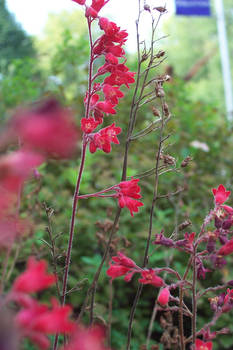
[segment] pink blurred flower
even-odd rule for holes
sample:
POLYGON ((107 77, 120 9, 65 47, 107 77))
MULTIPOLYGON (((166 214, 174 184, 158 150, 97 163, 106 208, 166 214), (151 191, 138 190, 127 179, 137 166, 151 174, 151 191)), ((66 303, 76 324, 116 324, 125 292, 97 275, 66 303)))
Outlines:
POLYGON ((212 189, 213 195, 214 195, 215 203, 220 205, 224 203, 227 200, 231 193, 230 191, 226 191, 225 187, 221 184, 220 184, 217 189, 212 189))
POLYGON ((60 106, 60 105, 55 99, 50 99, 43 102, 39 107, 29 110, 23 110, 17 113, 13 119, 11 125, 13 133, 18 136, 25 146, 41 151, 53 156, 64 157, 69 157, 73 153, 78 137, 78 133, 70 112, 66 109, 60 106))
POLYGON ((34 257, 30 257, 28 260, 27 267, 26 271, 19 275, 14 282, 13 287, 13 291, 16 292, 30 293, 37 292, 41 290, 45 289, 54 284, 56 280, 55 276, 47 273, 47 265, 46 261, 42 260, 40 261, 36 261, 34 257))

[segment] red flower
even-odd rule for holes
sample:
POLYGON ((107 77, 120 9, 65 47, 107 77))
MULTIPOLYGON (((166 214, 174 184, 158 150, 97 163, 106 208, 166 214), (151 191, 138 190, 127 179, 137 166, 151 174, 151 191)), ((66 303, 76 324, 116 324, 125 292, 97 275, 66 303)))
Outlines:
POLYGON ((162 305, 164 306, 168 304, 170 296, 170 292, 168 288, 165 288, 161 290, 158 297, 157 301, 162 305))
POLYGON ((94 134, 91 139, 90 142, 89 148, 91 153, 93 153, 98 149, 102 149, 105 153, 109 153, 111 150, 111 143, 119 144, 119 141, 116 135, 117 135, 121 132, 121 128, 119 127, 115 127, 115 123, 113 123, 113 124, 107 127, 102 129, 97 133, 94 134))
POLYGON ((87 133, 91 133, 94 129, 95 131, 96 127, 99 125, 99 121, 98 123, 94 118, 82 118, 81 121, 81 128, 83 132, 89 134, 87 133))
POLYGON ((129 84, 131 84, 135 82, 134 75, 136 74, 133 72, 118 72, 119 74, 114 73, 110 75, 111 76, 105 78, 104 83, 107 84, 112 85, 116 85, 120 86, 124 84, 129 88, 129 84))
POLYGON ((39 291, 47 288, 56 282, 56 277, 53 275, 47 274, 46 269, 47 271, 47 265, 46 261, 42 260, 40 261, 36 261, 32 256, 28 261, 26 271, 17 277, 13 285, 13 291, 16 292, 30 293, 39 291))
POLYGON ((65 350, 111 350, 108 348, 106 348, 105 343, 105 335, 103 329, 99 327, 95 326, 94 327, 87 329, 83 329, 85 328, 78 327, 77 331, 74 334, 73 338, 69 344, 63 349, 65 350))
MULTIPOLYGON (((99 97, 99 95, 95 94, 91 97, 90 104, 91 110, 94 110, 94 112, 99 112, 101 118, 103 117, 103 113, 110 114, 116 114, 116 112, 113 108, 113 104, 108 100, 104 101, 99 101, 98 103, 99 97)), ((85 104, 87 101, 87 96, 84 100, 85 104)))
POLYGON ((195 232, 193 232, 189 234, 187 233, 186 232, 184 236, 187 241, 187 243, 185 243, 189 246, 192 246, 195 238, 195 232))
POLYGON ((117 256, 113 256, 112 259, 115 263, 115 265, 122 265, 129 268, 133 268, 137 266, 136 265, 135 262, 131 259, 127 257, 122 253, 121 252, 117 252, 117 256))
POLYGON ((141 198, 141 195, 139 194, 140 190, 140 188, 138 184, 139 179, 132 179, 129 181, 124 181, 115 187, 116 192, 117 190, 118 203, 121 208, 127 207, 130 211, 132 217, 133 215, 134 217, 133 212, 138 212, 138 207, 144 206, 142 202, 135 200, 141 198))
POLYGON ((223 256, 231 254, 233 251, 233 237, 232 239, 228 241, 225 245, 222 246, 218 252, 219 255, 223 256))
POLYGON ((137 267, 134 261, 131 259, 125 256, 123 253, 119 252, 118 251, 117 256, 112 257, 112 262, 113 260, 114 264, 110 263, 110 267, 109 268, 107 271, 107 275, 113 279, 125 275, 125 279, 127 282, 131 280, 132 277, 135 272, 133 269, 136 267, 137 267))
POLYGON ((229 215, 233 215, 233 208, 227 205, 222 205, 221 208, 223 208, 229 215))
POLYGON ((147 269, 141 272, 141 274, 142 278, 138 280, 140 283, 145 284, 150 284, 156 287, 161 287, 165 284, 164 283, 163 279, 156 275, 153 269, 147 269))
POLYGON ((121 194, 125 196, 128 196, 137 199, 141 198, 141 195, 139 194, 141 190, 138 184, 139 180, 140 179, 132 179, 128 181, 122 181, 119 185, 121 194))
POLYGON ((130 268, 123 266, 124 265, 112 264, 110 262, 110 266, 106 272, 108 276, 112 278, 113 279, 117 278, 118 277, 122 276, 126 274, 130 271, 130 268))
POLYGON ((31 110, 26 110, 16 114, 16 115, 12 122, 12 130, 16 137, 20 137, 25 146, 36 149, 43 152, 61 157, 67 157, 71 155, 74 150, 78 136, 78 132, 70 113, 67 109, 62 108, 56 100, 50 99, 42 103, 41 106, 31 110))
POLYGON ((212 350, 212 346, 213 346, 212 342, 205 342, 199 339, 196 339, 195 343, 195 347, 194 350, 212 350))
POLYGON ((223 204, 228 198, 229 197, 231 193, 230 191, 226 191, 225 187, 224 187, 221 183, 217 189, 213 188, 215 189, 212 189, 212 191, 215 199, 215 203, 219 205, 223 204))
POLYGON ((113 86, 108 84, 104 84, 103 87, 103 91, 106 100, 111 102, 112 105, 117 105, 118 103, 118 99, 124 97, 124 95, 119 89, 119 87, 113 87, 113 86))
POLYGON ((106 35, 111 37, 112 36, 118 32, 119 32, 120 28, 121 27, 117 27, 117 25, 113 22, 109 21, 107 18, 101 17, 100 17, 99 21, 99 25, 102 30, 104 30, 104 31, 106 35))
POLYGON ((69 306, 58 306, 57 301, 53 301, 53 308, 51 309, 46 305, 38 303, 33 299, 29 306, 20 310, 16 317, 15 321, 19 328, 22 334, 30 339, 42 349, 48 349, 50 344, 46 334, 54 334, 58 333, 69 334, 73 332, 76 328, 74 323, 68 319, 71 309, 69 306))
POLYGON ((131 198, 131 197, 124 196, 120 194, 119 193, 118 199, 118 203, 121 209, 122 208, 127 207, 130 211, 132 217, 134 216, 133 212, 138 212, 138 207, 140 207, 144 205, 142 202, 136 200, 131 198))
POLYGON ((71 0, 81 5, 84 5, 86 1, 87 0, 71 0))
POLYGON ((98 13, 102 8, 109 0, 92 0, 92 2, 91 6, 86 8, 86 15, 87 17, 90 16, 94 18, 96 18, 98 15, 98 13))
POLYGON ((117 57, 116 57, 111 53, 107 53, 105 56, 105 58, 106 62, 112 64, 112 65, 116 65, 118 64, 118 60, 117 57))
POLYGON ((96 104, 96 109, 100 110, 100 111, 105 113, 108 114, 116 114, 116 112, 113 107, 112 103, 110 101, 106 100, 107 101, 101 101, 96 104))

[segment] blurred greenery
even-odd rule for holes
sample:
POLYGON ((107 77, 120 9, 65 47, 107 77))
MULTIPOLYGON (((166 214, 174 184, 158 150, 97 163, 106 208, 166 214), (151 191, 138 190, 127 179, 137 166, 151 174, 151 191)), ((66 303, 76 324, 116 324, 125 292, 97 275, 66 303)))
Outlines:
MULTIPOLYGON (((158 48, 165 47, 169 57, 159 69, 152 72, 152 76, 166 72, 169 64, 175 70, 171 80, 165 85, 166 99, 172 116, 166 131, 171 135, 166 144, 165 153, 175 158, 177 169, 186 156, 190 156, 194 159, 186 169, 166 173, 160 177, 159 194, 163 195, 175 191, 180 185, 186 190, 177 196, 159 200, 154 217, 153 235, 164 229, 166 235, 170 235, 186 218, 192 221, 191 231, 198 231, 205 216, 213 204, 211 189, 222 182, 228 189, 232 189, 232 126, 227 122, 224 110, 222 86, 218 55, 215 55, 189 82, 183 79, 193 64, 213 47, 217 47, 216 29, 214 19, 194 19, 192 25, 187 18, 171 18, 164 28, 165 32, 172 32, 171 38, 159 42, 158 48), (192 39, 192 51, 189 47, 192 39)), ((9 53, 9 63, 0 81, 0 108, 3 121, 7 120, 15 107, 53 94, 73 110, 78 124, 84 113, 83 101, 87 80, 89 48, 85 22, 82 12, 77 11, 72 13, 64 12, 58 15, 51 14, 43 38, 35 38, 36 57, 21 58, 20 54, 13 60, 9 53)), ((56 240, 58 269, 61 276, 64 265, 73 194, 80 158, 80 143, 72 160, 57 161, 52 159, 39 168, 40 180, 32 179, 27 185, 23 194, 21 213, 22 217, 30 217, 34 224, 34 234, 20 242, 19 257, 8 285, 23 268, 28 256, 33 254, 52 262, 50 252, 43 240, 50 242, 46 230, 48 222, 43 203, 55 210, 52 219, 53 235, 59 235, 56 240)), ((109 232, 102 227, 114 219, 117 203, 112 199, 91 198, 80 202, 77 216, 78 228, 75 232, 69 286, 71 288, 81 281, 77 291, 68 295, 67 302, 72 304, 76 313, 79 311, 89 285, 100 261, 109 232)), ((88 153, 81 188, 81 194, 94 192, 119 182, 121 175, 121 165, 133 88, 125 90, 126 95, 117 108, 117 125, 122 127, 121 144, 113 147, 112 154, 106 155, 99 151, 94 156, 88 153)), ((112 255, 118 250, 123 250, 140 265, 142 262, 148 228, 148 221, 153 190, 153 176, 141 179, 144 206, 133 219, 127 210, 123 210, 120 221, 120 225, 111 248, 112 255)), ((120 350, 125 348, 127 329, 129 314, 137 286, 137 281, 135 277, 128 285, 120 279, 113 282, 113 318, 112 340, 113 348, 120 350)), ((150 133, 144 138, 131 143, 128 175, 132 176, 153 168, 158 138, 157 133, 150 133)), ((139 349, 144 344, 150 317, 157 293, 152 286, 145 287, 136 313, 133 335, 133 350, 139 349)), ((99 323, 108 322, 108 301, 110 290, 109 280, 105 273, 106 265, 100 279, 96 300, 95 315, 99 323)), ((139 112, 135 132, 140 131, 156 118, 152 115, 152 106, 160 107, 156 100, 154 104, 143 106, 139 112)), ((231 261, 225 271, 208 274, 208 280, 199 283, 204 286, 233 279, 231 261)), ((151 249, 150 267, 163 267, 172 252, 157 247, 155 252, 151 249)), ((199 324, 206 323, 211 315, 207 297, 200 305, 199 324)), ((173 265, 182 273, 186 265, 188 257, 174 251, 173 265)), ((220 336, 217 343, 219 348, 232 349, 231 336, 220 336)), ((153 342, 158 341, 162 332, 157 316, 152 335, 153 342)), ((136 55, 130 54, 128 58, 128 64, 131 70, 136 71, 136 55)), ((217 327, 229 326, 231 314, 225 314, 217 327)), ((44 301, 57 292, 52 288, 42 295, 44 301)), ((115 121, 115 117, 107 117, 107 124, 115 121)), ((187 336, 191 330, 187 322, 187 336)), ((230 2, 226 2, 227 6, 232 9, 230 2)), ((32 349, 31 344, 24 348, 32 349)), ((89 321, 86 314, 84 320, 89 321)))

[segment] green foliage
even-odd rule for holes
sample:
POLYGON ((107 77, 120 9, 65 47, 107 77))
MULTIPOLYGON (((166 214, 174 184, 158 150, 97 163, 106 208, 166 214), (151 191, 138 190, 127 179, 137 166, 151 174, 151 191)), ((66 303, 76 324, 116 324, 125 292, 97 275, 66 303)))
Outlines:
POLYGON ((5 4, 5 0, 1 0, 0 3, 0 63, 1 71, 14 59, 19 58, 23 58, 28 56, 30 57, 34 55, 34 51, 32 41, 26 34, 20 26, 15 20, 12 14, 10 14, 5 4))

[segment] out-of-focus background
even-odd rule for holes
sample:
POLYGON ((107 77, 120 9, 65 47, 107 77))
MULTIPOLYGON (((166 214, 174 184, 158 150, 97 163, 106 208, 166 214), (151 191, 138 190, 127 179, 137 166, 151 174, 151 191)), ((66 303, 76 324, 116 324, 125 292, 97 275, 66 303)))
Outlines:
MULTIPOLYGON (((183 172, 169 172, 160 178, 160 195, 175 191, 179 186, 185 187, 185 191, 167 200, 160 200, 156 212, 153 233, 158 233, 163 229, 168 236, 178 225, 188 218, 193 222, 189 232, 198 230, 213 201, 211 189, 221 183, 232 190, 232 124, 226 119, 224 93, 214 4, 211 3, 212 13, 210 17, 188 17, 175 15, 173 1, 167 0, 168 12, 162 17, 157 35, 157 49, 166 51, 166 60, 152 75, 167 73, 172 77, 165 87, 168 105, 173 116, 168 127, 171 137, 166 153, 175 158, 178 167, 186 156, 190 156, 194 159, 183 172)), ((52 95, 74 110, 78 125, 84 111, 83 100, 87 84, 89 46, 85 18, 81 7, 69 0, 32 1, 0 0, 0 102, 1 124, 5 123, 16 107, 52 95)), ((24 194, 21 215, 26 217, 28 210, 35 223, 34 235, 21 242, 15 276, 21 269, 27 257, 33 253, 49 260, 50 254, 45 245, 47 219, 42 202, 54 209, 53 222, 54 234, 63 233, 58 242, 58 263, 63 267, 72 198, 80 156, 80 144, 73 160, 59 162, 52 160, 40 167, 41 181, 36 192, 35 187, 39 185, 33 179, 28 185, 24 194)), ((85 276, 91 279, 101 258, 107 234, 103 228, 114 218, 117 203, 111 199, 90 199, 81 203, 78 215, 79 225, 78 240, 74 241, 70 285, 74 285, 85 276)), ((153 187, 151 177, 141 180, 144 206, 132 220, 127 210, 123 212, 117 237, 111 250, 123 250, 140 265, 148 229, 148 219, 153 187)), ((111 156, 98 152, 93 156, 88 154, 86 167, 81 188, 82 195, 116 184, 120 179, 123 144, 114 147, 111 156)), ((113 316, 113 348, 120 350, 125 347, 129 310, 137 285, 136 279, 129 284, 117 279, 114 283, 113 316)), ((137 61, 134 26, 137 13, 137 0, 111 0, 101 14, 108 16, 124 29, 129 31, 129 43, 126 47, 129 68, 135 72, 137 61)), ((133 349, 139 349, 145 342, 145 335, 157 291, 151 286, 145 288, 136 314, 134 329, 133 349)), ((145 139, 133 142, 131 149, 128 177, 152 168, 154 134, 149 134, 145 139)), ((96 303, 96 318, 104 323, 107 319, 108 278, 102 273, 96 303)), ((119 104, 117 117, 109 118, 126 130, 133 88, 125 90, 126 96, 119 104)), ((224 6, 230 58, 233 67, 233 7, 232 0, 224 0, 224 6)), ((204 286, 233 279, 232 269, 228 267, 212 275, 207 273, 207 279, 201 282, 204 286)), ((168 250, 157 248, 150 258, 151 267, 162 266, 172 252, 168 250)), ((68 301, 79 309, 88 285, 84 280, 81 289, 70 295, 68 301)), ((154 118, 151 108, 141 109, 136 129, 140 130, 154 118)), ((207 297, 200 306, 199 325, 206 323, 211 314, 207 297)), ((217 349, 233 349, 232 336, 220 336, 217 341, 217 349)), ((182 274, 188 257, 174 253, 174 265, 182 274)), ((218 327, 228 326, 233 331, 230 315, 226 314, 219 320, 218 327)), ((162 331, 157 318, 152 335, 153 340, 158 340, 162 331)), ((142 29, 142 37, 149 38, 150 30, 146 16, 142 29)), ((150 0, 157 7, 164 2, 150 0)), ((187 320, 187 336, 191 327, 187 320)))

